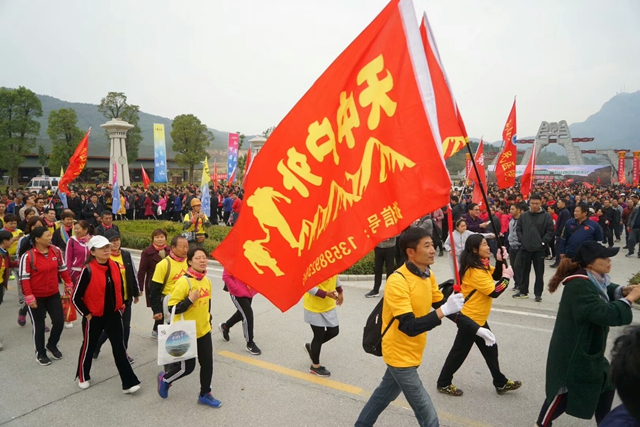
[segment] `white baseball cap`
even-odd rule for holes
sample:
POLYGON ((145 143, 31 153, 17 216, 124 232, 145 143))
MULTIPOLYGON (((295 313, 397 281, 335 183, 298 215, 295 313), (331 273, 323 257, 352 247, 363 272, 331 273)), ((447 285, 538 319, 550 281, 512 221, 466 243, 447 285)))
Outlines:
POLYGON ((88 248, 91 250, 92 249, 99 249, 111 244, 109 240, 103 236, 98 235, 91 238, 88 244, 88 248))

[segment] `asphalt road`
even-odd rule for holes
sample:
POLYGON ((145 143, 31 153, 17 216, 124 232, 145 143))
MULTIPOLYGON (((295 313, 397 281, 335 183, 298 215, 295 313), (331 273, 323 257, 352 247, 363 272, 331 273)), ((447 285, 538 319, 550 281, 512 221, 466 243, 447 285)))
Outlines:
MULTIPOLYGON (((162 401, 157 394, 155 378, 159 368, 156 363, 157 345, 150 335, 152 325, 151 312, 142 301, 134 307, 129 353, 135 359, 134 370, 142 382, 142 389, 134 395, 122 395, 119 377, 107 343, 92 370, 92 385, 87 391, 79 389, 74 379, 78 354, 82 339, 79 321, 73 329, 64 329, 59 347, 65 357, 44 368, 35 362, 30 324, 21 328, 16 321, 18 306, 16 287, 13 281, 0 310, 0 334, 5 348, 0 354, 0 426, 76 426, 151 425, 159 427, 180 425, 199 426, 352 426, 368 397, 378 384, 384 371, 384 361, 363 352, 360 343, 364 321, 378 300, 363 298, 372 282, 343 282, 346 302, 339 309, 340 335, 323 347, 321 362, 333 373, 329 380, 307 374, 310 362, 302 346, 312 338, 310 327, 304 323, 301 303, 283 314, 260 295, 255 298, 255 340, 264 353, 253 357, 245 349, 241 325, 236 325, 231 331, 231 342, 224 342, 215 325, 227 319, 234 311, 233 303, 222 289, 221 267, 209 266, 209 275, 213 281, 214 353, 213 395, 224 403, 219 410, 197 405, 198 371, 174 384, 167 399, 162 401)), ((560 294, 544 294, 542 302, 512 299, 510 289, 495 302, 489 322, 498 340, 501 368, 508 378, 523 381, 523 388, 499 397, 493 389, 489 372, 479 352, 474 348, 453 381, 466 394, 457 398, 438 394, 434 384, 455 336, 456 327, 448 320, 429 334, 420 375, 437 409, 442 426, 458 427, 533 426, 544 397, 544 377, 546 356, 560 294)), ((412 426, 418 424, 402 396, 380 416, 377 426, 412 426)), ((614 258, 613 281, 624 284, 640 268, 640 259, 614 258)), ((554 426, 594 426, 594 422, 562 416, 554 426)), ((445 258, 437 258, 434 271, 439 281, 447 280, 449 271, 445 258)), ((620 331, 615 327, 610 336, 610 343, 620 331)), ((547 268, 546 281, 554 271, 547 268)), ((640 320, 637 310, 634 323, 640 320)))

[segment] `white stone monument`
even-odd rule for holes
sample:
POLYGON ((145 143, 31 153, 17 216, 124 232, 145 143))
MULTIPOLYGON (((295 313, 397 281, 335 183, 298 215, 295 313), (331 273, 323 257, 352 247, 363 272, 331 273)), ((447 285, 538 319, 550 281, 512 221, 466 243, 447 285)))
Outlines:
POLYGON ((127 156, 126 145, 126 133, 135 126, 119 118, 115 118, 110 121, 100 126, 107 130, 111 141, 110 152, 109 175, 109 183, 113 184, 113 164, 116 163, 118 178, 118 185, 125 188, 131 185, 127 156))
POLYGON ((267 139, 261 136, 257 136, 247 141, 249 142, 252 153, 253 158, 255 158, 263 146, 267 139))

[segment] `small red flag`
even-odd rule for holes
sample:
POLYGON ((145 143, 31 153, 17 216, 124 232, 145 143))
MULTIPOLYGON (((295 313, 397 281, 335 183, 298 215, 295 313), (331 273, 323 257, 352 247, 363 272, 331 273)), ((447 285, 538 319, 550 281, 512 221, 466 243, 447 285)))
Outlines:
POLYGON ((142 174, 143 184, 144 189, 148 189, 150 182, 151 182, 149 177, 146 172, 143 166, 141 164, 141 170, 142 174))
POLYGON ((74 179, 78 177, 86 165, 88 153, 88 143, 91 127, 87 132, 84 137, 78 145, 74 153, 69 161, 69 166, 59 182, 58 191, 69 194, 68 186, 74 179))
POLYGON ((530 158, 528 162, 524 173, 522 177, 521 184, 521 192, 525 200, 530 195, 533 186, 536 162, 536 145, 534 140, 534 142, 530 158))
POLYGON ((511 187, 515 184, 517 155, 516 141, 517 137, 516 112, 516 102, 515 99, 503 131, 503 136, 504 146, 503 150, 500 154, 495 170, 498 186, 501 189, 511 187))
POLYGON ((472 168, 470 175, 470 179, 475 183, 472 198, 472 202, 477 204, 482 210, 486 209, 482 192, 482 188, 486 190, 487 186, 486 179, 486 174, 484 164, 484 144, 482 138, 481 140, 474 157, 474 158, 478 174, 476 174, 475 169, 472 168))
POLYGON ((212 176, 211 179, 213 182, 214 191, 217 191, 218 187, 218 179, 217 164, 215 160, 214 161, 214 171, 212 176))
POLYGON ((252 153, 250 148, 249 148, 245 164, 243 176, 243 186, 246 181, 249 170, 251 166, 252 158, 252 153))

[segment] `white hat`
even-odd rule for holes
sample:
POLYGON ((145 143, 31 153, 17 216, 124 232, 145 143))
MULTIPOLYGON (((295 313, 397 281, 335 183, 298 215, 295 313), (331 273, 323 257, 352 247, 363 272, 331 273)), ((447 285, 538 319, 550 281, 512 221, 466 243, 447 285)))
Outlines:
POLYGON ((91 238, 88 244, 88 248, 91 249, 89 250, 102 248, 104 247, 111 244, 109 240, 103 236, 98 235, 91 238))

